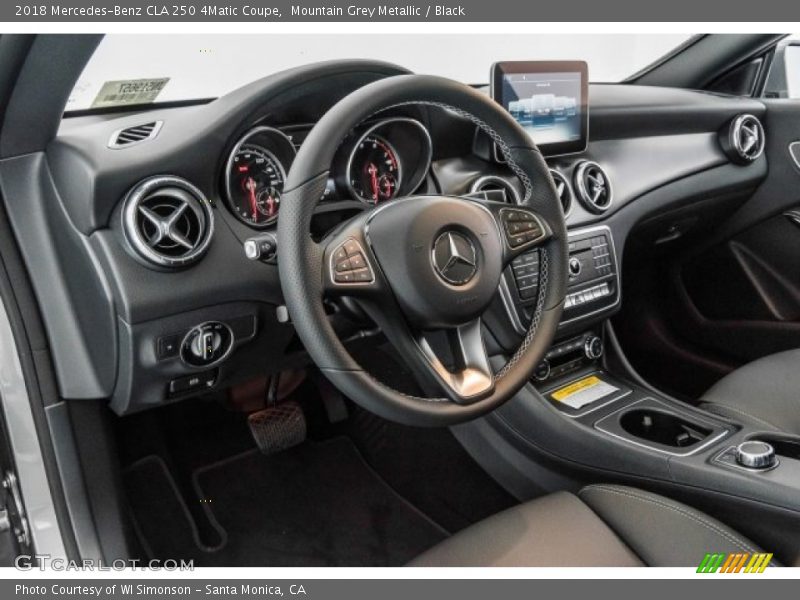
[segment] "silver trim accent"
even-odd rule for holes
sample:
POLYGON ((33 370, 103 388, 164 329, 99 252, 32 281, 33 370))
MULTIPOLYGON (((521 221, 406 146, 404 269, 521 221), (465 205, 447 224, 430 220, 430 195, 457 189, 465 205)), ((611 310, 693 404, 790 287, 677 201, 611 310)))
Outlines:
POLYGON ((775 457, 774 463, 764 468, 749 468, 737 462, 730 463, 722 460, 720 458, 730 451, 735 455, 737 447, 732 445, 731 445, 718 452, 711 460, 711 462, 721 467, 732 469, 748 473, 763 473, 771 471, 777 468, 781 464, 779 459, 776 455, 775 457))
MULTIPOLYGON (((30 530, 24 504, 22 501, 18 480, 13 471, 6 472, 1 485, 7 490, 7 497, 13 504, 16 513, 20 523, 20 529, 15 528, 13 532, 19 545, 24 546, 28 546, 31 542, 30 530)), ((7 525, 11 525, 6 511, 4 509, 7 525)))
MULTIPOLYGON (((602 230, 608 233, 608 237, 610 241, 610 248, 614 261, 616 282, 617 286, 616 299, 613 303, 583 315, 567 319, 562 319, 558 326, 560 328, 565 325, 592 317, 597 314, 611 310, 617 307, 621 301, 621 274, 617 268, 617 258, 613 233, 607 225, 600 225, 568 231, 568 238, 602 230)), ((512 291, 506 278, 506 271, 504 271, 500 283, 499 290, 502 302, 513 327, 517 333, 524 335, 527 331, 523 325, 516 307, 512 291)))
MULTIPOLYGON (((129 192, 124 202, 122 213, 123 232, 127 241, 139 256, 149 262, 159 266, 172 268, 186 266, 199 260, 207 249, 213 236, 214 226, 214 216, 210 203, 199 189, 184 179, 173 176, 155 176, 139 183, 129 192), (205 217, 204 229, 194 244, 189 246, 190 250, 180 256, 173 257, 162 254, 153 249, 143 237, 137 224, 137 216, 140 211, 142 202, 161 188, 178 187, 195 198, 205 217)), ((143 213, 159 230, 159 240, 166 237, 184 246, 191 241, 182 239, 172 228, 176 221, 186 209, 190 209, 189 204, 185 202, 167 218, 152 214, 143 213)))
POLYGON ((592 335, 585 340, 583 349, 586 358, 590 360, 596 360, 602 357, 604 353, 604 346, 602 338, 598 336, 592 335), (591 348, 592 344, 597 340, 600 340, 601 346, 599 353, 595 353, 591 348))
MULTIPOLYGON (((353 157, 359 145, 367 137, 371 134, 382 139, 394 153, 398 161, 398 174, 396 186, 399 193, 403 180, 403 170, 401 158, 396 149, 385 136, 372 133, 377 129, 389 123, 398 122, 404 122, 412 124, 419 128, 423 133, 423 137, 426 141, 426 155, 425 168, 421 170, 421 177, 409 188, 409 194, 413 194, 416 189, 421 185, 430 169, 432 159, 433 147, 430 133, 424 125, 416 119, 405 117, 390 117, 373 124, 362 133, 353 146, 347 160, 345 170, 345 179, 347 189, 353 197, 369 206, 377 205, 368 199, 362 197, 354 191, 351 181, 351 173, 353 157)), ((397 194, 392 200, 398 197, 397 194)))
POLYGON ((580 316, 569 319, 563 320, 559 323, 559 327, 581 320, 592 317, 597 314, 608 311, 618 306, 621 302, 622 296, 621 273, 617 266, 618 265, 614 237, 610 227, 603 225, 598 226, 589 227, 568 232, 568 238, 573 235, 581 235, 595 231, 603 230, 607 232, 610 243, 610 251, 613 257, 614 272, 617 288, 615 302, 580 316))
POLYGON ((597 163, 589 160, 581 162, 575 169, 574 178, 577 198, 591 211, 600 214, 607 212, 612 207, 613 201, 613 189, 612 184, 607 172, 597 163), (586 187, 584 176, 589 168, 599 170, 603 178, 602 185, 596 182, 596 186, 605 188, 608 198, 606 204, 601 206, 596 204, 596 200, 598 196, 598 191, 591 193, 586 187))
POLYGON ((696 447, 687 452, 675 452, 666 450, 643 442, 639 442, 612 432, 599 425, 603 421, 617 415, 621 412, 630 409, 643 402, 650 401, 660 405, 673 413, 677 412, 669 405, 655 398, 648 396, 630 404, 622 407, 604 416, 593 424, 594 429, 602 432, 612 437, 633 445, 671 456, 678 456, 683 457, 693 455, 721 440, 731 433, 731 429, 725 428, 715 436, 709 438, 696 447))
POLYGON ((151 121, 137 125, 131 125, 115 130, 111 135, 107 143, 107 147, 111 149, 121 149, 128 148, 153 139, 157 136, 163 126, 164 122, 163 120, 159 120, 155 121, 151 121), (154 123, 154 127, 147 137, 134 141, 122 144, 118 143, 118 138, 121 133, 128 130, 143 127, 151 124, 154 123))
MULTIPOLYGON (((362 244, 356 238, 351 236, 335 246, 329 255, 329 278, 333 286, 367 286, 372 285, 375 281, 375 271, 370 261, 369 257, 362 244), (334 255, 337 250, 351 240, 357 244, 365 260, 366 269, 368 268, 372 278, 368 281, 339 282, 335 281, 335 272, 334 255)), ((365 236, 369 244, 369 240, 365 223, 365 236)))
POLYGON ((735 457, 739 465, 754 470, 765 470, 774 466, 776 458, 776 453, 774 447, 769 443, 758 440, 748 440, 739 444, 735 449, 735 457), (744 446, 757 445, 765 446, 761 451, 749 450, 744 446))
POLYGON ((491 182, 497 183, 505 189, 509 191, 514 204, 521 205, 521 199, 517 190, 511 182, 499 176, 491 175, 484 175, 474 180, 469 189, 469 193, 473 194, 485 191, 482 187, 484 185, 491 182))
MULTIPOLYGON (((279 129, 269 126, 257 126, 247 131, 236 143, 228 156, 225 166, 225 198, 227 206, 233 215, 241 222, 250 227, 258 229, 264 228, 274 224, 277 221, 278 215, 259 224, 255 224, 244 220, 238 213, 233 206, 232 194, 230 183, 230 174, 234 159, 243 146, 249 143, 250 138, 260 134, 277 134, 277 136, 287 143, 292 153, 292 157, 296 156, 297 149, 289 136, 279 129)), ((274 153, 258 144, 253 143, 252 145, 257 147, 274 160, 281 170, 281 176, 284 183, 286 179, 286 166, 277 157, 274 153)))
POLYGON ((800 141, 796 141, 788 144, 788 150, 791 158, 797 167, 800 168, 800 141), (797 148, 797 154, 795 154, 794 148, 797 148))
POLYGON ((765 132, 759 119, 751 114, 742 114, 735 118, 730 127, 729 132, 729 141, 732 147, 737 153, 741 159, 752 162, 758 159, 764 151, 765 145, 765 132), (747 134, 749 142, 747 147, 742 139, 743 134, 747 134), (754 143, 757 151, 751 153, 754 143))
POLYGON ((66 558, 66 553, 44 465, 44 460, 39 443, 39 438, 33 418, 30 400, 24 378, 16 344, 4 303, 0 300, 0 398, 8 432, 9 442, 14 458, 22 500, 25 506, 30 533, 35 550, 41 554, 48 554, 52 557, 66 558))
POLYGON ((800 227, 800 209, 794 209, 786 211, 782 214, 796 226, 800 227))
POLYGON ((448 230, 443 232, 435 239, 431 252, 431 261, 435 272, 446 284, 457 287, 467 284, 478 273, 477 255, 477 251, 473 242, 470 238, 465 235, 453 230, 448 230), (452 279, 445 273, 458 259, 464 264, 472 268, 469 276, 462 280, 452 279), (444 266, 440 266, 437 261, 436 250, 440 240, 447 235, 448 251, 448 261, 444 266), (456 245, 453 236, 457 236, 465 241, 468 245, 471 252, 471 257, 463 256, 456 245))
POLYGON ((229 325, 221 321, 212 321, 205 321, 191 328, 183 337, 179 346, 179 354, 182 364, 188 368, 204 370, 218 365, 230 356, 234 348, 236 340, 232 330, 229 325), (230 337, 230 343, 227 349, 219 358, 212 362, 201 365, 193 365, 185 361, 183 357, 183 347, 194 331, 201 332, 204 327, 209 325, 221 325, 227 330, 230 337))
POLYGON ((571 213, 573 207, 574 193, 572 187, 567 177, 558 170, 552 168, 549 169, 551 176, 556 184, 556 190, 562 205, 562 211, 563 209, 563 204, 562 193, 559 193, 558 186, 558 182, 563 183, 565 191, 569 194, 568 199, 568 203, 566 211, 563 212, 565 220, 571 213))
POLYGON ((490 364, 481 330, 481 320, 478 318, 455 329, 458 344, 457 349, 461 355, 460 358, 466 368, 456 373, 449 371, 441 362, 424 337, 420 335, 416 341, 424 356, 436 374, 458 397, 466 400, 477 397, 493 388, 494 384, 494 373, 490 364))
POLYGON ((498 212, 498 217, 495 221, 500 229, 501 236, 505 242, 508 249, 515 253, 516 255, 521 254, 527 249, 540 243, 551 235, 551 231, 543 219, 534 211, 524 207, 519 208, 501 208, 498 212), (503 212, 519 211, 524 212, 533 218, 539 227, 541 235, 518 246, 511 246, 509 239, 509 235, 505 229, 505 225, 502 219, 503 212))

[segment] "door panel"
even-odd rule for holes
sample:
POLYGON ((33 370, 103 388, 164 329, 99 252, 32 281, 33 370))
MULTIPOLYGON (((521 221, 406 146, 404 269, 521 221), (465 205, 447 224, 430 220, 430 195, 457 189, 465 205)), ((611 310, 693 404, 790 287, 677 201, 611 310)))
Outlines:
POLYGON ((767 109, 765 124, 767 139, 766 153, 769 166, 768 177, 751 198, 718 230, 710 244, 684 260, 677 270, 675 282, 685 321, 678 326, 690 340, 744 363, 774 352, 800 347, 800 166, 793 155, 800 146, 800 102, 793 100, 766 100, 767 109))

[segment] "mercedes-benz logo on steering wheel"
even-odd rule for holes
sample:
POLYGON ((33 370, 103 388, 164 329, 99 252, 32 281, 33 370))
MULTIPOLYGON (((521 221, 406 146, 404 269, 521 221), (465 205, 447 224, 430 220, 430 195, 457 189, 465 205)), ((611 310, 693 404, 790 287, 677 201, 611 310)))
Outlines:
POLYGON ((464 285, 472 279, 477 271, 477 259, 475 247, 470 239, 463 234, 453 231, 448 231, 441 234, 435 241, 432 256, 433 265, 437 273, 446 283, 457 286, 464 285))

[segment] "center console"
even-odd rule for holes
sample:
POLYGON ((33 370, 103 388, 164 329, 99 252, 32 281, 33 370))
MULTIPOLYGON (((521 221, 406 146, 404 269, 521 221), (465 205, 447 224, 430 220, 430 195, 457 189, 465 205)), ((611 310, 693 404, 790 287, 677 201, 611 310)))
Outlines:
MULTIPOLYGON (((564 329, 571 324, 592 318, 597 319, 613 311, 620 303, 620 290, 617 257, 611 230, 606 225, 569 231, 569 272, 568 287, 560 329, 564 329)), ((539 249, 534 249, 517 257, 504 275, 501 284, 501 295, 510 318, 518 333, 524 334, 532 317, 539 286, 539 272, 540 258, 539 249)))
MULTIPOLYGON (((579 333, 564 336, 553 345, 530 379, 535 394, 526 390, 492 416, 492 423, 529 462, 515 462, 513 472, 530 474, 532 485, 537 487, 550 476, 541 466, 556 457, 572 467, 584 464, 593 474, 593 480, 606 480, 646 482, 653 491, 670 494, 726 521, 781 555, 800 558, 800 436, 756 429, 752 426, 714 414, 651 389, 620 361, 624 361, 611 328, 604 324, 591 326, 579 333), (741 521, 743 513, 752 517, 741 521)), ((515 489, 523 489, 527 483, 518 479, 506 484, 515 489)), ((592 283, 592 279, 574 283, 575 288, 592 283)))

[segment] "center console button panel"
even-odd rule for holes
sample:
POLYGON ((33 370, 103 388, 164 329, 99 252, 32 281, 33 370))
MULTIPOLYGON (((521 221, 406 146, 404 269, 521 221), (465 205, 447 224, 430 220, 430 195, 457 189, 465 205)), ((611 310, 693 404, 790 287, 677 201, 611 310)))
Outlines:
MULTIPOLYGON (((563 325, 606 313, 620 303, 620 289, 616 255, 611 231, 606 225, 569 232, 568 284, 562 320, 563 325)), ((539 248, 534 248, 513 259, 510 269, 506 270, 501 290, 506 307, 519 334, 524 332, 532 316, 539 290, 541 257, 539 248)))

